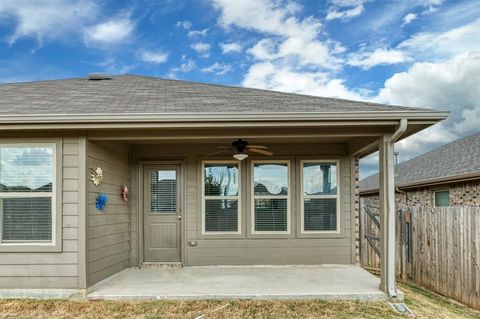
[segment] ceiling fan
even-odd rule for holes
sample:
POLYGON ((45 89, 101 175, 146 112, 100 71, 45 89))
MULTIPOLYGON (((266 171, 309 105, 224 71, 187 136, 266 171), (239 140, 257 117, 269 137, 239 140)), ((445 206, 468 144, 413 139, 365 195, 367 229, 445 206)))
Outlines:
POLYGON ((220 146, 216 147, 222 150, 211 153, 206 156, 211 156, 225 153, 234 151, 233 157, 238 160, 243 160, 248 157, 248 153, 250 152, 268 156, 274 155, 274 152, 269 151, 269 147, 262 145, 249 145, 248 141, 243 140, 240 138, 232 142, 230 146, 220 146))

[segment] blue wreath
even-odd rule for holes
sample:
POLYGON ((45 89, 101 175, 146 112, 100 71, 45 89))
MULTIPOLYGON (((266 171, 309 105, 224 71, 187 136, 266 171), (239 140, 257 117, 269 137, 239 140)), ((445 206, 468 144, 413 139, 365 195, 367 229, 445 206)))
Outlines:
POLYGON ((96 209, 102 211, 104 210, 108 201, 108 197, 107 194, 103 193, 99 193, 96 199, 96 209))

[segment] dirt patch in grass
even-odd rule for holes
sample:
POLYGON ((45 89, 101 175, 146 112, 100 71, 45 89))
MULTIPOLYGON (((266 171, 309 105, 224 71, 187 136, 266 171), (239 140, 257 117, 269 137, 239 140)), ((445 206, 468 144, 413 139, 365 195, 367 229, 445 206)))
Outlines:
MULTIPOLYGON (((91 318, 95 319, 114 318, 195 318, 205 315, 201 319, 234 318, 334 318, 344 319, 359 318, 407 318, 395 312, 384 302, 321 301, 256 301, 252 300, 236 301, 114 301, 76 301, 54 300, 47 301, 21 300, 0 300, 0 318, 91 318)), ((480 313, 448 300, 421 288, 413 286, 400 285, 400 288, 405 292, 407 305, 416 313, 418 318, 480 318, 480 313)))

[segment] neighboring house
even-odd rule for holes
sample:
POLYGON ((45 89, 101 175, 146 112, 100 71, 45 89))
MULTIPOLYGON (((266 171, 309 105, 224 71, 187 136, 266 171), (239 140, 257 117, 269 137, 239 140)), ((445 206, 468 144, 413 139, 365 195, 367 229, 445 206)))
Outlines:
MULTIPOLYGON (((127 75, 95 80, 81 78, 0 85, 0 219, 0 288, 53 288, 84 289, 130 266, 139 266, 145 263, 179 263, 186 266, 203 265, 310 264, 356 264, 356 187, 358 180, 358 159, 380 149, 380 170, 384 179, 382 190, 384 221, 393 224, 393 143, 434 124, 448 116, 445 112, 251 89, 127 75), (90 179, 90 169, 103 169, 103 179, 97 187, 90 179), (104 210, 95 201, 101 192, 109 196, 104 210), (124 185, 129 188, 129 201, 123 201, 124 185)), ((389 227, 384 227, 381 289, 391 296, 395 295, 394 271, 390 266, 394 256, 393 235, 389 227)))
MULTIPOLYGON (((480 206, 480 133, 459 139, 415 158, 398 164, 395 168, 396 201, 404 205, 429 207, 438 206, 480 206)), ((360 193, 362 198, 378 199, 378 173, 360 181, 360 193)))

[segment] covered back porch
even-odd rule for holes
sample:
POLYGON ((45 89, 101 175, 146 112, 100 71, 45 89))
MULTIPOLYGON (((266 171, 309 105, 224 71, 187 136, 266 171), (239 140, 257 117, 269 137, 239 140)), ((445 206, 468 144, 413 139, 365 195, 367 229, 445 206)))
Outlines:
MULTIPOLYGON (((89 133, 87 151, 90 169, 104 164, 105 186, 109 190, 118 187, 118 183, 131 185, 129 202, 127 208, 120 202, 111 202, 106 212, 100 213, 91 207, 89 211, 89 231, 91 236, 87 258, 87 286, 95 286, 90 298, 110 298, 120 292, 138 290, 138 297, 173 298, 177 294, 200 298, 227 295, 229 288, 234 296, 272 296, 275 290, 290 297, 309 296, 328 299, 341 295, 354 299, 361 299, 362 286, 367 292, 367 299, 399 296, 395 289, 393 271, 389 272, 388 264, 393 265, 393 237, 392 225, 387 225, 389 208, 393 203, 393 167, 393 142, 402 134, 409 134, 419 128, 413 125, 407 129, 406 121, 392 120, 372 123, 308 123, 263 123, 261 129, 258 123, 231 123, 231 128, 220 127, 180 129, 171 127, 148 130, 119 130, 97 131, 89 133), (243 208, 239 210, 240 231, 234 234, 206 234, 202 212, 202 188, 203 162, 212 160, 222 162, 232 160, 231 154, 207 155, 218 150, 217 146, 227 145, 241 137, 254 144, 268 145, 274 156, 251 156, 238 165, 247 172, 243 180, 251 185, 252 162, 260 160, 287 162, 290 168, 291 206, 288 234, 256 234, 252 232, 251 198, 252 190, 245 186, 246 197, 240 200, 243 208), (175 245, 179 258, 174 260, 162 260, 153 264, 169 264, 193 267, 180 269, 146 269, 142 265, 151 264, 145 252, 148 247, 145 208, 149 205, 146 200, 145 168, 167 164, 168 168, 177 165, 179 195, 176 214, 173 218, 178 220, 175 245), (380 169, 384 177, 382 226, 383 260, 380 286, 376 278, 357 266, 356 236, 357 218, 356 188, 358 177, 358 158, 380 148, 380 169), (301 163, 305 160, 338 162, 338 208, 338 228, 332 232, 309 234, 302 232, 301 201, 301 163), (119 223, 129 224, 120 236, 121 244, 113 243, 108 228, 120 229, 119 223), (304 284, 293 294, 288 293, 291 285, 303 276, 304 284), (276 265, 273 277, 265 276, 266 265, 276 265), (226 285, 215 286, 216 278, 229 277, 226 285), (289 278, 284 285, 274 284, 276 276, 289 278), (208 287, 207 292, 196 295, 196 290, 208 287), (162 287, 169 287, 178 294, 170 293, 162 287), (241 264, 244 268, 222 268, 241 264), (106 240, 100 232, 107 230, 106 240), (253 284, 263 277, 260 285, 253 284), (101 225, 96 225, 95 220, 101 220, 101 225), (119 210, 125 217, 117 216, 119 210), (106 282, 98 283, 112 275, 106 282), (119 175, 119 168, 126 171, 119 175), (197 266, 221 266, 215 268, 197 266), (188 285, 196 274, 195 281, 188 285), (184 290, 175 290, 177 285, 184 290), (130 267, 143 267, 138 270, 130 267)), ((94 196, 100 189, 89 185, 89 207, 94 206, 94 196)))

